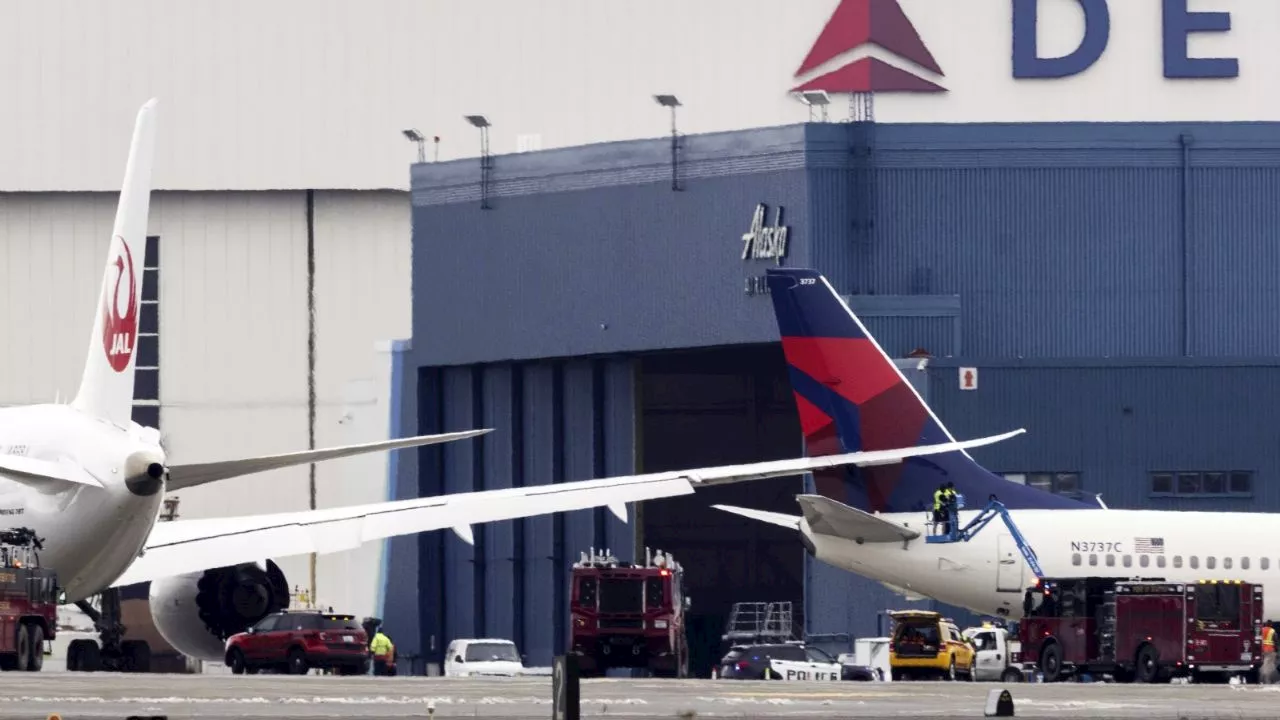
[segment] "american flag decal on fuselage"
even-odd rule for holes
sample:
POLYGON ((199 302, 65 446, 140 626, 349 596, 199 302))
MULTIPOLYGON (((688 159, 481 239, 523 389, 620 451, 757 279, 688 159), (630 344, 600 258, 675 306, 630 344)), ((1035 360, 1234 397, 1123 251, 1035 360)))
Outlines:
POLYGON ((1164 554, 1164 543, 1163 538, 1135 538, 1134 543, 1135 553, 1149 553, 1164 554))

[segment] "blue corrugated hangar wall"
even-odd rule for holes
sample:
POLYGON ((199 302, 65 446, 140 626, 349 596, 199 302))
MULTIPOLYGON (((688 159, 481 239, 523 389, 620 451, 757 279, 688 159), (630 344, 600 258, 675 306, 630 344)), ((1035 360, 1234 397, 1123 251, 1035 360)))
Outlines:
MULTIPOLYGON (((768 262, 741 259, 741 239, 759 202, 791 229, 786 265, 817 267, 845 292, 890 353, 900 357, 919 347, 935 356, 926 371, 909 373, 952 432, 963 438, 1025 426, 1029 435, 976 452, 977 459, 999 473, 1073 473, 1082 493, 1100 493, 1111 507, 1275 510, 1280 505, 1271 478, 1280 462, 1268 411, 1280 405, 1280 335, 1270 320, 1279 301, 1280 129, 1274 124, 916 125, 810 124, 681 138, 674 190, 669 140, 638 141, 493 158, 414 166, 414 338, 402 358, 401 433, 496 427, 485 439, 402 454, 397 471, 397 497, 543 483, 649 470, 643 402, 660 382, 642 381, 653 352, 709 348, 759 356, 757 376, 780 371, 769 299, 746 291, 768 262), (1221 493, 1204 472, 1250 474, 1249 489, 1221 493), (979 368, 977 390, 960 390, 957 367, 979 368), (1175 473, 1172 492, 1153 492, 1151 473, 1175 473)), ((537 665, 563 649, 567 566, 589 545, 606 545, 622 556, 634 550, 634 530, 601 510, 477 526, 474 550, 446 531, 393 540, 389 555, 385 615, 402 651, 439 663, 444 645, 454 637, 511 636, 537 665)), ((883 632, 883 609, 917 606, 877 584, 803 558, 806 630, 835 638, 883 632)), ((731 588, 742 599, 792 599, 760 594, 789 586, 773 576, 790 570, 722 575, 746 556, 733 540, 716 549, 698 525, 720 522, 714 509, 691 515, 688 505, 719 500, 699 494, 659 532, 679 545, 680 526, 692 537, 684 562, 690 574, 760 586, 731 588)), ((798 426, 776 417, 737 437, 739 444, 793 432, 757 454, 785 456, 799 452, 798 426)), ((692 433, 679 455, 723 463, 733 452, 692 433)), ((803 554, 798 545, 760 529, 764 555, 803 554)))

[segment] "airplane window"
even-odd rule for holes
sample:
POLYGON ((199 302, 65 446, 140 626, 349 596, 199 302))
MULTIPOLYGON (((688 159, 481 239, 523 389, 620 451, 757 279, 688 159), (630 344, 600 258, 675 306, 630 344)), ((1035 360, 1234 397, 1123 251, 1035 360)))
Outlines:
POLYGON ((1223 569, 1232 569, 1232 558, 1228 557, 1224 557, 1223 562, 1223 569))
POLYGON ((1082 557, 1080 553, 1073 553, 1072 558, 1072 564, 1075 566, 1080 566, 1082 563, 1082 557))
POLYGON ((1262 570, 1269 570, 1269 558, 1264 557, 1260 559, 1260 566, 1262 570))
POLYGON ((1107 554, 1105 560, 1106 566, 1111 567, 1115 567, 1115 556, 1111 554, 1107 554))
POLYGON ((1173 561, 1173 568, 1181 568, 1183 565, 1182 556, 1174 556, 1173 561))
POLYGON ((1250 558, 1246 557, 1242 557, 1240 560, 1240 568, 1243 570, 1248 570, 1250 567, 1250 558))
POLYGON ((1195 569, 1199 569, 1199 563, 1198 556, 1189 556, 1189 564, 1190 568, 1195 569))
POLYGON ((1132 567, 1132 557, 1129 555, 1124 555, 1122 559, 1124 567, 1132 567))
POLYGON ((1089 554, 1089 566, 1096 566, 1098 563, 1098 556, 1095 554, 1089 554))
POLYGON ((1139 558, 1139 563, 1141 567, 1145 568, 1149 566, 1150 560, 1150 555, 1141 555, 1139 558))
MULTIPOLYGON (((1211 556, 1206 558, 1206 569, 1215 569, 1216 565, 1216 558, 1211 556)), ((1194 557, 1193 562, 1194 564, 1194 557)))
POLYGON ((1166 568, 1166 558, 1163 556, 1157 556, 1157 567, 1162 568, 1166 568))

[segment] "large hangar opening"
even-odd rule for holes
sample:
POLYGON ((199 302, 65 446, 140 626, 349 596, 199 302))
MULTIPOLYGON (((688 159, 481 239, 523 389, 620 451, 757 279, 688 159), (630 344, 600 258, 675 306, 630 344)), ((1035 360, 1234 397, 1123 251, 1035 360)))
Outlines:
MULTIPOLYGON (((641 471, 648 472, 791 458, 803 454, 802 436, 780 345, 772 343, 645 355, 640 359, 638 452, 641 471)), ((647 501, 641 511, 644 545, 670 552, 685 566, 687 591, 692 600, 688 623, 691 674, 706 678, 721 653, 721 638, 733 602, 792 601, 798 619, 803 604, 804 550, 796 533, 715 510, 710 506, 721 503, 796 514, 795 495, 803 491, 802 476, 703 489, 693 496, 647 501)))

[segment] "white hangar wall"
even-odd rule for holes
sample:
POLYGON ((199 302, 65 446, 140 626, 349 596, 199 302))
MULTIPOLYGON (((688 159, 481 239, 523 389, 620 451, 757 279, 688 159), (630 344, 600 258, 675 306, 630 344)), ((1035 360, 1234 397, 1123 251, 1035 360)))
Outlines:
MULTIPOLYGON (((173 463, 306 449, 308 442, 308 376, 307 209, 306 192, 155 192, 148 233, 160 236, 160 423, 173 463)), ((317 446, 386 439, 389 419, 387 357, 377 346, 410 335, 410 212, 406 192, 315 191, 314 196, 317 446)), ((0 276, 6 280, 0 307, 0 404, 66 401, 75 393, 83 366, 117 195, 113 193, 0 193, 0 276)), ((307 466, 235 479, 178 493, 182 518, 306 510, 310 502, 307 466)), ((357 550, 320 557, 317 564, 318 597, 333 606, 368 614, 376 609, 381 542, 357 550)), ((317 464, 317 503, 320 508, 382 501, 387 498, 386 455, 376 455, 317 464)), ((308 560, 304 557, 280 560, 291 584, 309 585, 308 560)))
MULTIPOLYGON (((1230 31, 1185 33, 1188 26, 1220 23, 1221 18, 1166 16, 1162 0, 1109 0, 1106 28, 1094 20, 1095 38, 1105 37, 1105 51, 1077 73, 1057 78, 1013 77, 1013 7, 1011 0, 898 0, 909 29, 893 21, 892 3, 878 4, 873 24, 866 0, 650 0, 639 2, 488 0, 122 0, 99 3, 78 0, 0 3, 0 79, 9 111, 0 116, 0 136, 23 141, 0 144, 0 190, 115 190, 118 184, 134 111, 150 96, 161 98, 156 174, 157 187, 176 190, 333 188, 408 189, 407 163, 415 151, 399 132, 412 126, 441 139, 441 160, 478 155, 478 137, 462 116, 478 112, 491 118, 493 153, 540 145, 547 148, 664 135, 668 119, 650 96, 670 92, 681 98, 680 131, 698 133, 795 123, 808 117, 790 90, 869 55, 946 92, 894 92, 886 70, 876 72, 875 117, 881 122, 1280 120, 1280 102, 1270 86, 1280 41, 1280 3, 1197 0, 1186 11, 1229 13, 1230 31), (1238 58, 1238 76, 1169 79, 1162 68, 1182 42, 1188 58, 1238 58), (819 66, 795 76, 832 16, 839 17, 819 66)), ((1038 55, 1047 59, 1072 54, 1085 34, 1085 15, 1078 0, 1039 0, 1038 55)), ((833 120, 847 117, 847 98, 837 82, 833 120)))

